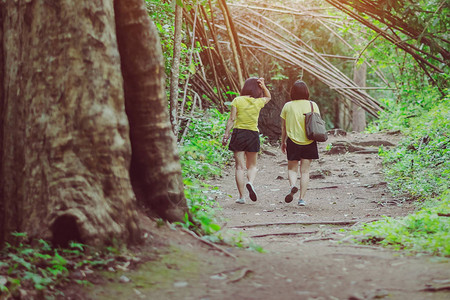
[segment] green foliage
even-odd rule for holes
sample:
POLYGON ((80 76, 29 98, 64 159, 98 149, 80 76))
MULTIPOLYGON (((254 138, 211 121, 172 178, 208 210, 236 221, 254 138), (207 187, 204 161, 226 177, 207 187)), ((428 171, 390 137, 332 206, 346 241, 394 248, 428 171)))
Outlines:
POLYGON ((227 115, 223 115, 217 109, 211 109, 191 120, 183 146, 180 149, 181 162, 185 188, 185 193, 190 211, 193 221, 186 218, 184 226, 210 236, 221 229, 217 222, 216 212, 220 209, 214 196, 218 193, 217 189, 213 188, 204 182, 204 180, 221 175, 221 167, 229 162, 231 158, 231 152, 225 147, 220 142, 225 130, 227 115))
POLYGON ((224 132, 228 116, 222 114, 216 109, 211 109, 192 119, 188 129, 184 144, 180 150, 182 169, 184 178, 194 178, 207 179, 221 174, 221 169, 222 165, 228 163, 232 157, 230 152, 220 142, 224 132))
MULTIPOLYGON (((81 271, 88 273, 90 269, 106 269, 114 259, 114 255, 109 251, 103 253, 82 244, 71 242, 69 249, 55 249, 47 242, 41 239, 30 244, 25 242, 28 239, 26 233, 15 233, 11 234, 16 238, 16 243, 12 244, 8 243, 0 252, 0 290, 2 297, 18 297, 21 289, 32 290, 35 296, 40 294, 39 298, 48 297, 63 294, 58 290, 66 283, 73 281, 69 275, 70 272, 81 271)), ((89 283, 87 280, 74 280, 73 282, 79 283, 85 285, 89 283)))
POLYGON ((385 130, 399 130, 406 136, 395 149, 389 150, 381 149, 380 154, 383 159, 385 176, 389 187, 394 195, 420 200, 422 208, 418 212, 401 219, 386 218, 377 222, 366 224, 358 234, 363 234, 362 243, 380 244, 417 253, 422 252, 434 255, 445 256, 450 256, 450 237, 448 233, 450 229, 450 196, 449 189, 450 167, 450 154, 449 150, 450 140, 450 97, 447 90, 446 97, 440 97, 440 93, 434 87, 425 86, 420 90, 406 89, 402 91, 402 102, 391 101, 387 109, 381 116, 380 120, 370 126, 370 131, 385 130))
POLYGON ((447 97, 428 112, 422 114, 405 120, 408 127, 402 126, 402 130, 407 136, 395 150, 390 151, 382 150, 380 153, 384 159, 385 169, 385 174, 391 189, 396 195, 400 193, 410 195, 416 198, 431 198, 440 195, 444 192, 449 189, 450 157, 449 144, 450 146, 450 114, 449 97, 447 97))
POLYGON ((273 63, 272 61, 272 68, 270 72, 271 76, 271 78, 270 78, 272 81, 277 80, 282 80, 289 79, 289 77, 283 74, 284 69, 279 62, 274 61, 273 63))
MULTIPOLYGON (((449 160, 450 105, 448 90, 439 90, 436 86, 444 86, 443 82, 449 79, 448 74, 433 74, 433 83, 423 72, 414 60, 391 44, 381 39, 376 39, 376 34, 366 29, 368 39, 373 40, 372 45, 365 50, 367 55, 376 58, 372 63, 385 74, 389 74, 389 80, 398 88, 394 94, 384 91, 377 94, 382 100, 384 111, 380 113, 379 119, 373 122, 368 128, 368 132, 387 131, 400 131, 405 137, 396 148, 391 150, 380 149, 380 154, 383 159, 385 176, 392 193, 399 197, 417 200, 422 207, 418 212, 401 219, 389 218, 365 225, 358 234, 363 234, 363 243, 379 244, 417 253, 424 252, 434 255, 450 256, 449 223, 449 160)), ((416 18, 414 22, 426 23, 427 30, 425 34, 441 32, 442 22, 436 20, 442 16, 442 10, 437 14, 429 14, 424 11, 436 11, 440 1, 421 2, 419 10, 408 0, 400 6, 390 8, 395 14, 404 15, 405 19, 416 18), (428 18, 427 22, 420 21, 428 18)))
MULTIPOLYGON (((165 66, 165 71, 167 82, 168 87, 171 76, 173 62, 175 25, 175 14, 174 9, 170 3, 158 0, 146 0, 148 12, 158 31, 161 43, 165 66)), ((180 52, 180 68, 179 72, 180 86, 182 86, 189 75, 196 73, 199 63, 195 60, 190 60, 190 56, 201 52, 203 49, 198 41, 191 47, 188 34, 183 24, 181 30, 181 34, 182 38, 180 52)), ((191 5, 186 1, 177 1, 177 4, 182 6, 188 10, 191 10, 191 5)), ((192 102, 189 99, 186 103, 188 109, 192 102)), ((183 94, 184 90, 181 89, 178 91, 183 94)))
POLYGON ((378 244, 391 247, 398 250, 405 250, 417 253, 426 253, 434 255, 450 257, 450 235, 448 234, 450 230, 450 195, 448 191, 442 197, 437 206, 430 208, 424 208, 416 213, 400 219, 386 218, 380 221, 364 225, 363 229, 353 233, 359 235, 363 234, 362 242, 369 244, 378 244))

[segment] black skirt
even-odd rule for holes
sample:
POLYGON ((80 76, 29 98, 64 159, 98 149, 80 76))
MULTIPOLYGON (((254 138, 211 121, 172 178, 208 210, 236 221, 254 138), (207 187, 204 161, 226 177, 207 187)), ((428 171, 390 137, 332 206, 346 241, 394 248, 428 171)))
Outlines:
POLYGON ((233 130, 228 149, 234 152, 238 151, 255 152, 260 152, 260 145, 259 132, 245 129, 233 129, 233 130))
POLYGON ((294 143, 289 137, 287 140, 287 157, 288 161, 299 161, 302 159, 319 159, 317 143, 315 140, 313 143, 306 145, 301 145, 294 143))

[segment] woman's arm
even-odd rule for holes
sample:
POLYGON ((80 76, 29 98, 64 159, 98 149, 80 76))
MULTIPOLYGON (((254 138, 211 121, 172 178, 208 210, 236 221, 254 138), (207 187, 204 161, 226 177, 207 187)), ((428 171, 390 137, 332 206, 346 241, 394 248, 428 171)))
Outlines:
POLYGON ((263 98, 265 98, 265 104, 267 104, 271 99, 271 95, 265 84, 264 79, 265 78, 259 78, 258 81, 260 87, 262 88, 263 92, 263 98))
POLYGON ((281 150, 283 154, 286 154, 287 142, 286 124, 286 122, 283 118, 282 120, 282 124, 281 129, 282 129, 281 142, 281 150))
POLYGON ((237 110, 235 106, 231 106, 231 112, 227 122, 225 133, 223 138, 222 143, 224 146, 226 145, 230 136, 230 132, 232 128, 233 128, 237 113, 237 110))

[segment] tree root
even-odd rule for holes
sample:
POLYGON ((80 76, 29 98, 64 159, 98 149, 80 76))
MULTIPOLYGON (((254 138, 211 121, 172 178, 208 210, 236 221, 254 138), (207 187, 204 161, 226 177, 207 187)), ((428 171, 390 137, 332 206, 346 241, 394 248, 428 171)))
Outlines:
POLYGON ((328 186, 324 187, 320 187, 314 188, 310 188, 310 190, 315 190, 330 189, 334 189, 339 187, 337 186, 328 186))
POLYGON ((231 253, 215 244, 210 242, 203 239, 198 236, 193 232, 184 228, 181 228, 182 231, 187 233, 189 234, 198 240, 219 251, 224 253, 226 255, 231 257, 235 259, 237 259, 237 257, 231 253))
POLYGON ((274 233, 255 235, 251 236, 251 238, 257 238, 271 236, 290 236, 297 235, 310 234, 314 234, 320 231, 317 230, 316 231, 302 232, 288 232, 274 233))
POLYGON ((288 225, 337 225, 348 226, 353 225, 357 223, 357 221, 320 221, 316 222, 286 222, 264 223, 254 224, 242 225, 232 226, 232 228, 240 228, 259 227, 263 226, 288 225))
POLYGON ((303 240, 302 243, 312 242, 317 241, 334 240, 333 238, 329 237, 326 237, 322 238, 314 238, 303 240))
POLYGON ((236 278, 228 280, 227 283, 233 283, 238 281, 244 278, 247 274, 248 273, 254 272, 253 271, 247 268, 243 268, 240 273, 236 278))

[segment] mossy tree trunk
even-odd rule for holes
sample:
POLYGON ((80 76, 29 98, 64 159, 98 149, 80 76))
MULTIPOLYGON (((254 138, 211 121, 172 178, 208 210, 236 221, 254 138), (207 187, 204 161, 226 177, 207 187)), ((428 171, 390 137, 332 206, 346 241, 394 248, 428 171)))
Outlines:
MULTIPOLYGON (((149 67, 146 74, 136 73, 124 77, 121 71, 134 62, 127 57, 149 57, 149 61, 162 60, 158 41, 149 34, 138 34, 142 44, 147 44, 146 52, 119 43, 129 42, 116 36, 116 23, 131 16, 116 13, 117 7, 124 3, 138 3, 143 10, 143 1, 106 0, 92 1, 68 1, 3 1, 0 6, 0 242, 8 240, 12 231, 27 232, 30 237, 46 238, 63 245, 71 239, 94 245, 102 245, 114 242, 137 242, 139 238, 136 198, 130 178, 130 164, 135 155, 135 147, 141 143, 150 143, 142 146, 167 156, 165 160, 151 156, 145 167, 152 168, 143 173, 160 174, 165 167, 152 167, 162 164, 171 169, 180 169, 175 152, 170 152, 165 144, 173 144, 173 139, 164 132, 166 127, 171 130, 167 113, 153 113, 152 108, 146 110, 147 114, 136 127, 131 126, 125 110, 125 97, 129 81, 139 82, 141 86, 153 87, 156 81, 159 89, 135 90, 136 94, 148 92, 154 101, 145 105, 150 106, 159 101, 161 107, 166 103, 159 86, 163 76, 163 69, 149 67), (156 145, 151 136, 144 139, 141 134, 133 134, 137 127, 150 127, 162 146, 156 145), (130 135, 139 137, 130 142, 130 135), (163 133, 157 133, 160 127, 163 133)), ((140 14, 128 30, 138 27, 152 30, 148 16, 140 14)), ((162 203, 161 197, 149 198, 146 203, 156 200, 156 204, 147 206, 154 208, 161 204, 160 214, 174 202, 162 203)), ((160 175, 165 178, 172 176, 173 186, 181 184, 181 172, 160 175)), ((177 188, 176 202, 184 209, 182 185, 177 188)), ((172 195, 174 189, 159 184, 159 193, 172 195)), ((138 111, 144 100, 136 103, 127 101, 127 112, 135 104, 138 111)), ((183 219, 180 213, 170 219, 183 219)))

